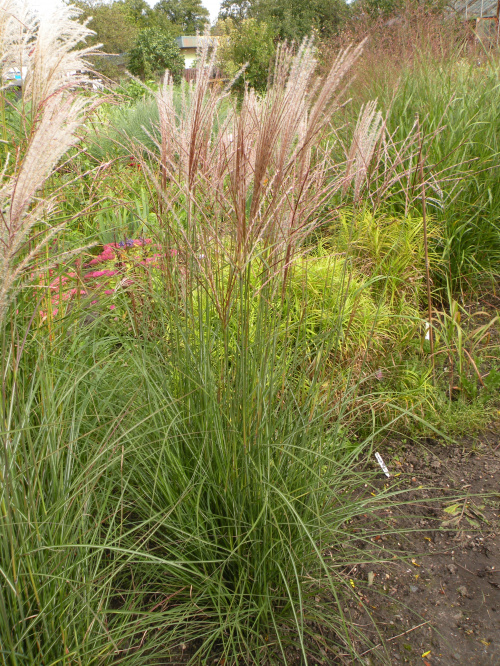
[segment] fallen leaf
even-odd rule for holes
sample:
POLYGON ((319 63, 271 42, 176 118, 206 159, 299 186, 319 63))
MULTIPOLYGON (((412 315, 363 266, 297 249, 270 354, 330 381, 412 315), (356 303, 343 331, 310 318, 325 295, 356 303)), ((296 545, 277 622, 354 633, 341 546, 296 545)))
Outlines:
POLYGON ((458 515, 453 518, 441 522, 441 527, 453 526, 457 525, 460 521, 460 516, 458 515))
POLYGON ((475 528, 479 528, 480 526, 478 522, 466 516, 466 519, 469 524, 473 527, 475 528))

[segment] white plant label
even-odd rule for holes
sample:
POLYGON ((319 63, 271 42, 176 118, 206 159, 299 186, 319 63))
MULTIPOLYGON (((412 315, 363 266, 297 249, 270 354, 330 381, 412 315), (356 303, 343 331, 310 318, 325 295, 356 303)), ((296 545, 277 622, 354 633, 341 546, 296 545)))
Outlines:
POLYGON ((378 452, 375 452, 375 457, 386 477, 390 477, 390 473, 381 456, 378 452))

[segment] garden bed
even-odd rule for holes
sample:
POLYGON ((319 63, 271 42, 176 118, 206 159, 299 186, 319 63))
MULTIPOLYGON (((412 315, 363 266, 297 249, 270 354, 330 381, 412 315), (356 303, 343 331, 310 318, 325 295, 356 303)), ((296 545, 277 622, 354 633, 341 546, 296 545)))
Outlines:
POLYGON ((499 515, 500 435, 498 422, 481 435, 465 439, 455 446, 431 439, 419 444, 395 442, 384 454, 392 474, 391 485, 410 489, 404 500, 409 503, 384 512, 380 537, 372 538, 371 557, 388 559, 388 563, 356 566, 346 573, 355 581, 374 581, 363 590, 363 603, 369 608, 383 640, 378 639, 366 614, 352 602, 347 610, 354 624, 367 624, 367 634, 375 644, 385 642, 386 648, 358 649, 366 663, 439 664, 445 666, 456 664, 492 665, 500 663, 500 554, 499 515), (388 521, 399 533, 387 534, 388 521))

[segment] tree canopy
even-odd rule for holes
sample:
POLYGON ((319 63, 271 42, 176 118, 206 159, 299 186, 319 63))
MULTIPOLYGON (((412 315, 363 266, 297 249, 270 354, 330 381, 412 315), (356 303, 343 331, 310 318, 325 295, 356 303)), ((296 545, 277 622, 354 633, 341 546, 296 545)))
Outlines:
POLYGON ((219 18, 222 20, 229 18, 238 23, 245 19, 250 17, 252 8, 252 4, 250 0, 223 0, 220 6, 219 18))
POLYGON ((209 22, 209 12, 202 4, 201 0, 160 0, 154 7, 154 13, 159 17, 163 16, 173 25, 181 29, 181 34, 188 35, 194 35, 198 32, 203 32, 207 23, 209 22))
POLYGON ((130 51, 142 26, 138 16, 139 6, 135 10, 137 15, 133 14, 132 4, 137 5, 142 2, 148 8, 147 3, 142 0, 118 0, 114 2, 104 2, 100 0, 76 0, 73 4, 82 10, 81 21, 89 19, 88 27, 97 34, 88 40, 89 44, 102 44, 102 50, 106 53, 120 54, 130 51))
POLYGON ((345 0, 223 0, 219 16, 222 20, 230 18, 237 24, 248 18, 253 18, 259 22, 264 23, 271 28, 275 40, 301 41, 304 37, 315 31, 322 37, 327 37, 336 32, 348 13, 348 6, 345 0))

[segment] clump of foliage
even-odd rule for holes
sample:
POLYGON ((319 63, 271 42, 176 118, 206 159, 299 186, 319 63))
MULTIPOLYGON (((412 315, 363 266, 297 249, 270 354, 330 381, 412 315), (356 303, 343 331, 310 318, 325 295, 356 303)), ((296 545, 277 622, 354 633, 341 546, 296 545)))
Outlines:
POLYGON ((116 2, 89 2, 85 0, 77 0, 74 4, 81 10, 80 21, 87 22, 88 27, 95 33, 89 37, 89 44, 101 44, 103 52, 111 54, 122 54, 128 52, 133 45, 141 27, 135 22, 129 11, 128 3, 120 1, 116 2))
POLYGON ((243 75, 236 81, 235 88, 242 92, 246 84, 262 93, 266 88, 276 52, 274 41, 274 34, 270 26, 263 22, 257 22, 254 18, 244 19, 238 26, 229 18, 224 21, 219 22, 219 27, 222 34, 220 38, 221 43, 218 52, 218 60, 220 68, 230 78, 234 78, 241 69, 245 67, 243 75))
POLYGON ((140 77, 144 80, 149 78, 162 76, 167 69, 176 83, 180 82, 184 66, 184 59, 176 42, 171 36, 153 28, 147 28, 139 34, 129 55, 129 68, 131 73, 140 77))
MULTIPOLYGON (((364 274, 379 277, 374 287, 385 292, 391 305, 401 302, 406 296, 417 310, 422 304, 418 302, 423 293, 422 287, 425 274, 425 251, 422 217, 408 215, 374 214, 367 210, 357 211, 342 209, 337 220, 331 227, 332 237, 332 245, 340 251, 348 252, 355 260, 358 267, 364 274)), ((427 232, 429 241, 434 248, 440 241, 439 227, 432 218, 428 223, 427 232)), ((437 270, 440 262, 439 254, 434 251, 430 253, 430 264, 432 269, 437 270)))
POLYGON ((179 34, 188 35, 195 35, 200 32, 203 33, 209 21, 209 10, 202 4, 201 0, 160 0, 154 6, 153 12, 157 19, 166 19, 172 27, 173 25, 179 30, 179 34))
POLYGON ((348 4, 343 0, 313 0, 309 2, 305 0, 223 0, 219 16, 220 21, 230 18, 239 26, 245 19, 254 19, 259 23, 265 23, 270 26, 274 39, 300 42, 305 37, 314 33, 318 34, 321 38, 326 39, 337 33, 349 13, 348 4))

